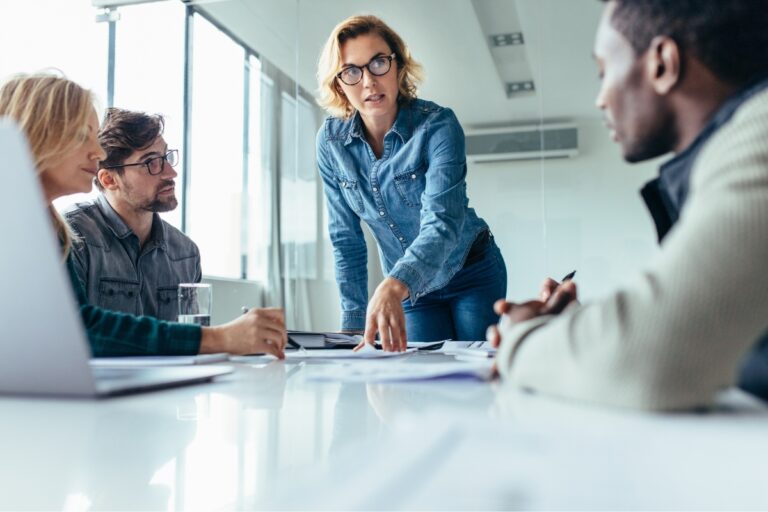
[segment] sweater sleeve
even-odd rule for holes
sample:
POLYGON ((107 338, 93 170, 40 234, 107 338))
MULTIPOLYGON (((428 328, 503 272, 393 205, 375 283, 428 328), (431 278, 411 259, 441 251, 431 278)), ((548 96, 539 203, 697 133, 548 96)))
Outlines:
POLYGON ((734 383, 741 360, 768 326, 768 274, 763 267, 768 258, 768 141, 768 94, 764 94, 744 105, 731 122, 714 135, 697 160, 691 176, 691 192, 680 219, 647 270, 602 301, 571 309, 558 317, 540 318, 502 328, 502 346, 498 355, 498 367, 502 377, 518 386, 561 397, 623 407, 663 410, 691 408, 710 404, 717 390, 734 383))
POLYGON ((87 303, 86 297, 75 270, 71 254, 67 261, 67 265, 70 277, 80 308, 81 317, 89 340, 93 357, 102 357, 140 355, 193 355, 199 352, 202 330, 200 326, 167 322, 144 316, 135 316, 103 309, 87 303))

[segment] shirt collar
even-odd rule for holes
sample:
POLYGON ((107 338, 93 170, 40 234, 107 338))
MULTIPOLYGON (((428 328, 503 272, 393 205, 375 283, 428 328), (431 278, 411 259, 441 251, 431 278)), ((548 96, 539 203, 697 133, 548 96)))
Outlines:
POLYGON ((715 113, 705 127, 687 148, 662 165, 660 171, 662 176, 666 173, 682 168, 690 168, 698 154, 711 137, 724 125, 728 122, 737 110, 747 101, 755 95, 768 88, 768 79, 761 79, 731 96, 715 113))
POLYGON ((133 233, 131 229, 127 226, 108 201, 103 193, 98 195, 95 201, 96 205, 98 206, 107 222, 106 223, 108 227, 116 237, 122 239, 127 237, 133 233))
MULTIPOLYGON (((103 193, 97 196, 95 203, 101 211, 106 221, 107 226, 117 238, 124 239, 134 234, 132 230, 128 227, 106 198, 103 193)), ((165 226, 157 213, 153 213, 153 222, 148 243, 153 243, 158 246, 165 247, 165 226)))
MULTIPOLYGON (((413 112, 411 102, 400 102, 398 114, 393 125, 388 132, 396 133, 401 139, 403 143, 407 142, 410 138, 413 132, 413 112)), ((355 137, 364 141, 364 134, 363 123, 359 112, 355 111, 354 115, 347 121, 348 125, 347 135, 344 144, 345 146, 350 144, 355 137)))
POLYGON ((641 193, 653 217, 657 230, 659 241, 662 241, 679 218, 680 213, 687 198, 690 186, 690 174, 698 155, 712 136, 732 118, 736 111, 747 101, 755 95, 768 88, 768 79, 761 79, 737 92, 724 102, 692 143, 684 150, 660 166, 659 176, 646 184, 641 193))
POLYGON ((352 117, 346 122, 348 125, 347 136, 344 143, 345 146, 350 144, 352 142, 353 138, 364 139, 363 125, 361 117, 358 111, 355 111, 352 117))
POLYGON ((413 109, 410 101, 406 102, 401 102, 397 117, 393 126, 390 131, 399 135, 403 143, 407 142, 411 137, 413 130, 413 109))

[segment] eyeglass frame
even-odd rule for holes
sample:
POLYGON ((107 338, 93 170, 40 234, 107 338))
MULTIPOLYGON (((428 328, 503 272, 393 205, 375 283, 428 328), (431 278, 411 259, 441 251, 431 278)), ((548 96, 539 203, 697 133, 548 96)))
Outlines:
POLYGON ((378 55, 369 60, 369 62, 361 66, 350 64, 345 67, 334 76, 347 86, 354 86, 361 82, 364 76, 364 69, 367 69, 370 74, 378 77, 386 75, 391 69, 393 60, 397 59, 397 55, 394 51, 391 55, 378 55), (359 80, 351 84, 348 83, 341 78, 341 75, 346 71, 353 68, 356 68, 360 70, 361 74, 359 80), (374 73, 370 68, 371 63, 376 60, 381 58, 385 59, 389 62, 389 66, 386 71, 380 74, 374 73))
POLYGON ((176 159, 178 163, 178 158, 179 149, 174 149, 166 151, 165 155, 153 157, 144 162, 140 162, 129 164, 122 164, 103 167, 99 168, 108 170, 126 167, 137 166, 145 166, 149 175, 156 176, 164 172, 166 162, 167 163, 172 166, 168 160, 170 154, 177 154, 176 159), (155 173, 152 172, 150 166, 151 162, 157 159, 162 159, 161 167, 159 172, 155 173))

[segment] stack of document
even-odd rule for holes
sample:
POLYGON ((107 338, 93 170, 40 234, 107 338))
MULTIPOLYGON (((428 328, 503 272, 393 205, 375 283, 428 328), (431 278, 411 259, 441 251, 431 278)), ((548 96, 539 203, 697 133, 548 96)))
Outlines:
POLYGON ((307 349, 336 348, 353 348, 359 344, 362 340, 362 336, 358 335, 352 335, 335 332, 318 332, 289 330, 288 335, 291 339, 303 347, 307 349))
POLYGON ((470 357, 489 358, 495 357, 497 349, 491 346, 490 342, 484 341, 446 341, 440 351, 440 352, 456 356, 458 358, 470 357))
MULTIPOLYGON (((288 337, 306 349, 352 349, 359 345, 363 340, 363 335, 354 335, 336 332, 320 332, 288 330, 288 337)), ((434 350, 438 349, 445 343, 444 341, 428 342, 409 341, 406 348, 415 348, 421 350, 434 350)), ((376 348, 381 348, 380 342, 376 341, 376 348)), ((461 342, 466 346, 469 342, 461 342)))
POLYGON ((410 348, 402 352, 387 352, 373 347, 369 345, 365 345, 364 347, 357 351, 349 349, 331 350, 314 350, 308 351, 302 350, 286 352, 286 360, 337 359, 381 359, 398 357, 414 353, 418 349, 410 348))

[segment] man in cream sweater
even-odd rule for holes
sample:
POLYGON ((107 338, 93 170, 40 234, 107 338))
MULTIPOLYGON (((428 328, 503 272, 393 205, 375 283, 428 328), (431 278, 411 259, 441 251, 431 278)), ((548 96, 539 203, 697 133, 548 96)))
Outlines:
POLYGON ((489 329, 489 340, 500 344, 496 364, 502 378, 516 386, 559 397, 613 406, 660 410, 707 406, 719 389, 735 384, 746 357, 749 386, 768 388, 768 375, 759 372, 765 363, 755 346, 768 329, 768 74, 768 0, 608 0, 596 37, 594 52, 603 82, 597 100, 613 139, 620 144, 625 160, 637 163, 672 151, 675 156, 661 167, 659 176, 641 191, 658 229, 662 249, 645 271, 600 302, 578 305, 574 283, 547 283, 540 299, 521 304, 500 301, 495 307, 503 316, 498 328, 489 329))

